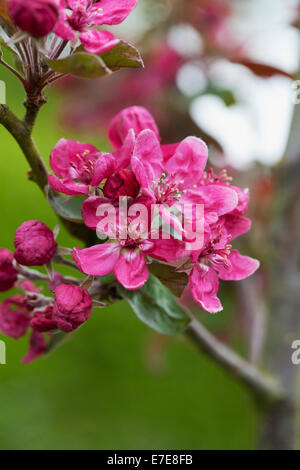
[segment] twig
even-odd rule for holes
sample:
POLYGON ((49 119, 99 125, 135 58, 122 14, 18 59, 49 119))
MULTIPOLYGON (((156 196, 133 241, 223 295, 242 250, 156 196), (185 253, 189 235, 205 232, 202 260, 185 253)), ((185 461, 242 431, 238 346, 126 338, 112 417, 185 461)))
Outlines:
POLYGON ((22 83, 25 88, 26 86, 26 80, 22 77, 23 76, 19 73, 11 66, 5 61, 2 59, 0 59, 0 63, 4 66, 18 78, 22 83))
POLYGON ((267 376, 261 372, 252 364, 248 362, 228 347, 223 344, 216 338, 202 325, 193 319, 185 331, 186 335, 195 342, 198 348, 219 364, 233 376, 237 380, 247 386, 254 394, 258 398, 262 399, 263 401, 272 403, 280 401, 284 398, 283 391, 279 384, 272 378, 267 376))

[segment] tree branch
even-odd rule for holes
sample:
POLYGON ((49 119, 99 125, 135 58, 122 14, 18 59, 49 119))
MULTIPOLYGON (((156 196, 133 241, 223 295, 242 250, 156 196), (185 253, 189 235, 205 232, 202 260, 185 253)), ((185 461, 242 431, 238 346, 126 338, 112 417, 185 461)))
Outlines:
POLYGON ((284 399, 283 391, 279 384, 272 378, 267 376, 261 372, 252 364, 248 362, 228 347, 222 343, 216 338, 202 325, 193 319, 185 331, 186 335, 196 343, 197 347, 220 365, 238 381, 245 385, 251 390, 255 397, 267 403, 272 403, 280 401, 284 399))

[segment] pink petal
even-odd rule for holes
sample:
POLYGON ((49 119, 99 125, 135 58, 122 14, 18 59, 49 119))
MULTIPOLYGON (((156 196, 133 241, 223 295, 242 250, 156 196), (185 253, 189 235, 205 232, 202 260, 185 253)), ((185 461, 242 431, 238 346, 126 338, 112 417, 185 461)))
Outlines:
POLYGON ((238 250, 231 250, 230 254, 228 259, 231 265, 229 269, 222 267, 218 267, 219 275, 220 279, 225 280, 232 280, 236 281, 244 279, 248 277, 254 273, 258 269, 260 264, 258 260, 250 257, 241 255, 238 250))
POLYGON ((162 261, 169 262, 175 262, 181 257, 183 250, 183 245, 181 241, 173 238, 169 238, 171 239, 151 240, 153 242, 154 246, 149 254, 153 258, 158 259, 162 261))
POLYGON ((131 163, 132 169, 138 181, 143 188, 150 188, 154 181, 161 177, 163 172, 162 159, 162 154, 159 142, 154 132, 150 130, 143 130, 137 138, 131 163))
POLYGON ((116 38, 113 34, 107 31, 88 30, 80 34, 79 38, 86 51, 96 54, 100 54, 109 50, 119 44, 120 40, 116 38))
POLYGON ((92 196, 87 199, 83 202, 82 209, 82 215, 85 225, 94 230, 96 230, 98 223, 106 216, 97 216, 97 212, 98 208, 102 205, 111 205, 111 200, 98 196, 92 196))
POLYGON ((63 178, 71 178, 71 164, 75 165, 78 159, 78 155, 88 154, 89 160, 95 161, 98 157, 100 153, 97 148, 89 144, 71 140, 60 139, 56 145, 53 149, 50 155, 50 166, 54 173, 59 176, 63 178))
POLYGON ((121 147, 125 140, 129 131, 133 128, 134 134, 137 136, 142 130, 149 129, 153 131, 159 140, 159 132, 156 124, 153 118, 149 112, 145 108, 138 106, 133 106, 123 110, 115 116, 111 123, 109 127, 109 138, 111 142, 117 149, 121 147))
POLYGON ((244 190, 240 188, 235 186, 231 186, 231 188, 235 190, 238 196, 238 202, 237 206, 233 212, 234 215, 243 215, 247 211, 249 203, 249 192, 248 190, 244 190))
POLYGON ((231 236, 231 240, 232 240, 241 235, 249 231, 251 227, 251 220, 248 218, 239 216, 231 215, 226 215, 225 218, 225 226, 226 230, 231 236))
POLYGON ((218 217, 228 213, 232 211, 236 208, 238 201, 237 193, 231 187, 223 185, 213 184, 209 184, 211 185, 200 186, 196 189, 188 190, 187 193, 182 196, 182 201, 195 203, 196 204, 204 204, 204 210, 206 218, 209 213, 216 214, 210 222, 216 222, 218 217))
POLYGON ((216 313, 222 310, 223 308, 220 301, 217 296, 218 288, 218 277, 214 270, 205 265, 197 263, 194 267, 189 277, 189 285, 193 295, 195 301, 205 310, 211 313, 216 313))
POLYGON ((175 154, 177 147, 181 144, 179 143, 175 143, 173 144, 161 145, 161 149, 163 154, 163 159, 164 163, 168 163, 166 162, 175 154))
POLYGON ((86 8, 88 5, 88 0, 67 0, 67 2, 69 6, 72 10, 76 10, 80 8, 81 7, 86 8))
POLYGON ((149 274, 144 256, 136 250, 130 250, 126 251, 122 251, 119 259, 115 265, 114 269, 114 273, 117 279, 126 289, 131 290, 135 290, 141 288, 146 282, 148 278, 149 274))
POLYGON ((67 195, 87 194, 89 193, 89 186, 84 184, 73 182, 72 180, 68 179, 59 179, 57 176, 53 175, 49 175, 48 180, 49 184, 54 190, 67 195))
POLYGON ((103 276, 108 274, 112 272, 117 261, 118 260, 121 248, 118 244, 114 243, 105 243, 90 247, 85 249, 75 248, 72 255, 74 260, 77 264, 80 270, 86 274, 97 276, 103 276))
POLYGON ((54 30, 54 33, 61 38, 67 41, 71 41, 75 39, 75 34, 71 27, 67 22, 67 15, 66 11, 62 10, 61 9, 60 16, 60 17, 56 26, 54 30))
POLYGON ((115 172, 116 162, 116 161, 113 155, 106 153, 107 154, 102 154, 98 158, 95 165, 94 174, 90 184, 93 186, 98 186, 102 181, 110 176, 115 172))
POLYGON ((37 331, 33 331, 30 337, 29 342, 29 349, 26 355, 22 360, 22 364, 26 364, 30 363, 39 357, 45 352, 47 348, 47 344, 44 338, 43 334, 37 331))
POLYGON ((208 152, 207 146, 201 139, 194 137, 188 137, 179 144, 174 155, 170 158, 166 164, 166 170, 168 174, 174 173, 177 180, 184 182, 182 187, 189 188, 200 183, 203 172, 207 162, 208 152))
POLYGON ((88 9, 88 14, 91 10, 95 11, 101 8, 102 10, 98 16, 94 18, 93 23, 99 25, 105 24, 110 25, 116 25, 122 23, 136 6, 137 4, 137 0, 102 0, 88 9))
POLYGON ((126 169, 130 164, 133 153, 135 142, 135 134, 133 130, 134 129, 130 129, 122 145, 114 154, 115 159, 116 163, 116 167, 115 172, 116 172, 122 169, 126 169))

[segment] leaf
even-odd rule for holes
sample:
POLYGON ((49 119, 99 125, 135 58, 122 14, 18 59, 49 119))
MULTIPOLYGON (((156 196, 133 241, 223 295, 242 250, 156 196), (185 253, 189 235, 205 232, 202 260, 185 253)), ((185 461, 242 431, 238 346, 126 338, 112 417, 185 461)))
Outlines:
POLYGON ((73 331, 72 333, 68 333, 60 331, 60 332, 53 334, 45 352, 45 355, 48 355, 61 346, 66 342, 73 336, 73 331))
POLYGON ((256 75, 263 78, 269 78, 278 75, 284 76, 293 79, 294 75, 276 67, 261 63, 250 60, 246 58, 234 58, 236 59, 231 59, 231 62, 236 63, 242 65, 246 67, 250 70, 256 75))
POLYGON ((53 189, 49 187, 46 189, 46 193, 48 201, 56 213, 63 218, 73 222, 80 223, 84 223, 81 215, 81 210, 83 202, 86 198, 83 196, 76 196, 68 197, 62 196, 58 193, 53 190, 53 189))
POLYGON ((148 281, 141 289, 134 291, 127 290, 119 284, 118 289, 121 296, 128 301, 134 312, 140 320, 159 333, 167 335, 173 335, 182 332, 186 327, 189 322, 189 318, 182 308, 180 307, 171 293, 154 275, 150 274, 148 281))
POLYGON ((111 73, 111 71, 106 65, 100 56, 85 52, 77 52, 63 59, 53 60, 49 59, 45 59, 47 63, 54 71, 65 74, 71 74, 78 77, 85 78, 98 78, 106 75, 111 73))
POLYGON ((182 293, 188 282, 188 279, 186 273, 179 273, 174 270, 171 266, 164 264, 156 262, 152 262, 148 267, 149 271, 157 277, 176 297, 180 297, 182 293))
POLYGON ((122 68, 142 68, 144 65, 142 58, 138 50, 133 46, 125 41, 121 41, 121 42, 108 51, 98 55, 113 72, 122 68))

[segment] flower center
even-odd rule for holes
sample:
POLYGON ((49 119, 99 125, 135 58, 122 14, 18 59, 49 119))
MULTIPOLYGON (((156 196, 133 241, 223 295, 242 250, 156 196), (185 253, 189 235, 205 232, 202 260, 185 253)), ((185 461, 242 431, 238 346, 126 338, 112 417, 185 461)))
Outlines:
POLYGON ((73 179, 77 179, 81 182, 85 184, 90 184, 93 176, 95 167, 96 159, 92 159, 89 157, 90 151, 86 150, 81 154, 76 154, 75 161, 71 162, 71 171, 73 179))
POLYGON ((163 172, 161 177, 157 180, 153 180, 152 190, 158 203, 163 204, 171 205, 176 202, 180 200, 181 194, 186 191, 180 188, 184 183, 184 181, 175 181, 173 172, 170 175, 170 179, 166 172, 163 172))
MULTIPOLYGON (((228 242, 223 246, 221 242, 222 234, 222 229, 223 228, 219 227, 219 232, 215 239, 209 242, 206 248, 202 252, 199 258, 200 261, 205 263, 207 261, 217 268, 218 266, 222 266, 226 269, 230 269, 230 262, 228 259, 232 247, 228 242), (219 243, 222 246, 218 247, 219 243)), ((227 242, 230 241, 231 237, 229 234, 227 237, 227 242)))

